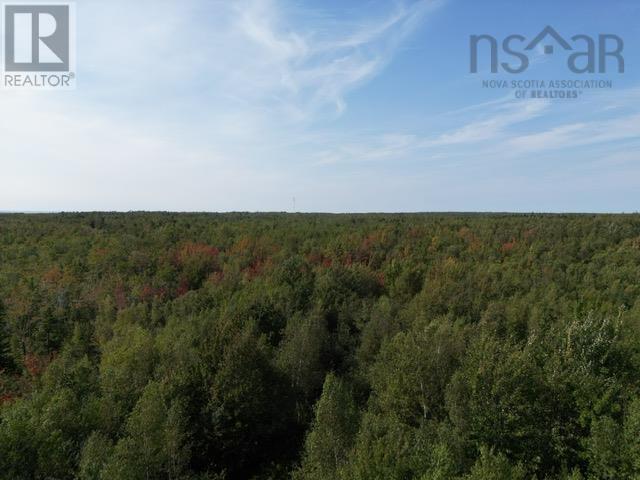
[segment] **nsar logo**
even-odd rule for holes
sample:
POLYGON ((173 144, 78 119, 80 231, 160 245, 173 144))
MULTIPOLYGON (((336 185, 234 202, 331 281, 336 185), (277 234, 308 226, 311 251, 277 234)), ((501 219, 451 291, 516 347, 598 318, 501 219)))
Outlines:
POLYGON ((596 38, 583 34, 574 35, 570 38, 571 42, 562 37, 554 28, 548 26, 534 38, 529 41, 524 35, 515 34, 507 36, 500 44, 496 38, 488 34, 480 35, 471 35, 470 40, 470 73, 478 73, 478 56, 481 45, 487 45, 490 53, 490 73, 498 73, 500 66, 506 73, 517 74, 525 72, 530 66, 532 53, 541 52, 545 55, 553 55, 558 47, 565 51, 570 53, 567 59, 567 65, 570 71, 577 74, 594 73, 607 73, 607 67, 612 64, 616 67, 618 73, 624 73, 625 63, 623 55, 624 45, 623 39, 613 34, 601 34, 596 38), (509 62, 500 62, 500 46, 503 53, 511 57, 509 62))

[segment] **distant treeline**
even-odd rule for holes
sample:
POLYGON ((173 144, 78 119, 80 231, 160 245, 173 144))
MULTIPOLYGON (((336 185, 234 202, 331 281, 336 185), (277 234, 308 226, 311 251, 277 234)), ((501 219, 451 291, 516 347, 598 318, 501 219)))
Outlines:
POLYGON ((640 479, 640 216, 464 214, 346 215, 99 213, 49 215, 0 215, 0 480, 60 479, 103 480, 269 480, 517 480, 640 479))

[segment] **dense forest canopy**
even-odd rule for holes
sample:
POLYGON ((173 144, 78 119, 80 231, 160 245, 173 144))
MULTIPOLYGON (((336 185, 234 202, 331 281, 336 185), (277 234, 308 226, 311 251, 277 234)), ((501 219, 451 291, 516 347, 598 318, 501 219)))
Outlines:
POLYGON ((393 480, 640 479, 640 215, 449 215, 89 214, 0 215, 0 479, 198 479, 393 480))

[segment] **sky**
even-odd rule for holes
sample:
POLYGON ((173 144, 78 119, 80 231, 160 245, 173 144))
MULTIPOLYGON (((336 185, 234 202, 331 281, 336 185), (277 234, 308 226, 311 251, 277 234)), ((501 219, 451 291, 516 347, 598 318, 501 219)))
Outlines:
POLYGON ((77 89, 70 91, 0 90, 0 211, 278 211, 339 212, 494 211, 529 212, 636 212, 640 210, 640 3, 636 0, 537 0, 370 0, 83 0, 77 3, 77 89), (470 73, 470 35, 490 34, 500 40, 515 33, 531 40, 549 24, 563 36, 615 34, 624 40, 625 73, 619 73, 611 61, 605 74, 573 74, 566 68, 566 54, 556 45, 555 55, 545 55, 542 42, 532 50, 530 68, 521 74, 491 73, 485 43, 478 74, 470 73), (482 80, 562 80, 566 79, 610 80, 613 88, 583 90, 577 99, 516 98, 512 88, 483 88, 482 80))

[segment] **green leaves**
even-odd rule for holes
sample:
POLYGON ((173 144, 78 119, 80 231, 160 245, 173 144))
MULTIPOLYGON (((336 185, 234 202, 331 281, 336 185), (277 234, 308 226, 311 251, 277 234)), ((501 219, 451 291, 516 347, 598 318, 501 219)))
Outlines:
POLYGON ((465 480, 525 480, 527 477, 525 470, 521 465, 514 465, 502 454, 496 454, 485 446, 480 449, 480 455, 477 461, 472 468, 470 473, 462 478, 465 480))
POLYGON ((464 352, 465 341, 460 330, 444 320, 427 324, 419 321, 414 323, 410 331, 396 334, 383 348, 371 373, 373 393, 372 397, 373 405, 386 415, 393 415, 403 423, 416 426, 433 419, 442 420, 444 412, 444 393, 450 379, 456 370, 464 352))
POLYGON ((561 461, 553 450, 552 433, 558 422, 556 402, 535 356, 531 348, 507 343, 485 334, 475 339, 470 345, 461 369, 457 371, 447 390, 447 408, 451 419, 459 434, 466 439, 469 448, 476 449, 484 445, 492 446, 499 452, 527 463, 530 468, 553 469, 553 462, 561 461))
POLYGON ((315 418, 306 440, 301 474, 304 479, 316 479, 337 478, 338 473, 347 460, 357 432, 359 423, 359 413, 350 386, 343 380, 331 373, 325 378, 322 394, 315 408, 315 418))
POLYGON ((94 431, 87 439, 84 445, 80 459, 79 466, 79 480, 102 480, 107 478, 102 474, 107 464, 113 457, 113 443, 107 436, 98 431, 94 431))
POLYGON ((223 356, 210 385, 208 401, 204 409, 208 415, 209 440, 212 444, 210 452, 213 462, 218 471, 227 470, 232 476, 249 477, 257 468, 265 463, 287 455, 291 442, 296 441, 295 431, 294 398, 286 378, 270 363, 268 346, 254 335, 252 329, 246 329, 231 337, 225 348, 223 356))
POLYGON ((106 462, 97 450, 95 445, 108 444, 103 437, 93 437, 93 444, 88 443, 83 454, 85 470, 88 474, 101 462, 104 466, 99 478, 123 480, 128 479, 174 479, 180 477, 190 458, 186 420, 182 407, 179 402, 167 400, 164 396, 164 386, 156 381, 148 384, 126 423, 126 435, 120 439, 113 449, 106 462))
POLYGON ((436 215, 272 215, 77 214, 2 217, 0 239, 0 480, 64 479, 275 480, 294 475, 296 479, 367 480, 524 479, 569 480, 640 477, 640 253, 640 217, 634 216, 436 215))

